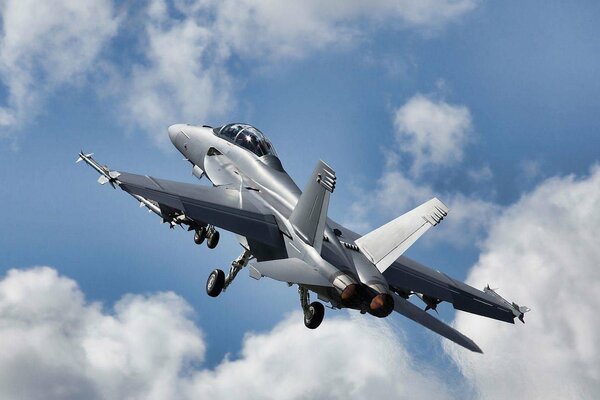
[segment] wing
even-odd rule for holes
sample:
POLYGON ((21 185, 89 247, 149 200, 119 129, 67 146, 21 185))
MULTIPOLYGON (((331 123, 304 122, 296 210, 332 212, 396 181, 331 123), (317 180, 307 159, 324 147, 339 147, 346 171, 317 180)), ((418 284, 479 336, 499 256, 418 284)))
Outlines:
POLYGON ((390 286, 399 291, 407 294, 414 292, 426 295, 432 298, 452 303, 456 309, 507 322, 514 323, 515 314, 510 306, 493 296, 454 279, 447 275, 423 265, 406 257, 402 256, 383 273, 390 286))
POLYGON ((271 246, 283 245, 281 235, 276 219, 258 199, 253 191, 242 189, 242 191, 232 187, 209 187, 154 178, 149 176, 113 171, 97 163, 91 156, 82 153, 79 158, 85 161, 101 174, 100 183, 109 183, 114 186, 118 186, 139 200, 150 209, 161 216, 166 222, 185 223, 192 227, 196 224, 211 224, 226 230, 255 240, 271 246))
POLYGON ((482 353, 482 351, 472 340, 453 328, 447 325, 430 314, 408 301, 398 295, 394 295, 394 310, 399 313, 419 324, 448 339, 474 352, 482 353))
MULTIPOLYGON (((399 256, 383 273, 390 286, 399 292, 407 295, 414 292, 426 295, 432 298, 452 303, 455 309, 472 313, 506 322, 514 323, 515 316, 522 318, 524 312, 529 310, 525 307, 515 307, 510 303, 489 292, 480 291, 441 272, 425 266, 405 256, 399 256)), ((360 235, 328 218, 327 224, 333 229, 337 229, 342 233, 342 237, 347 243, 358 242, 360 235)))

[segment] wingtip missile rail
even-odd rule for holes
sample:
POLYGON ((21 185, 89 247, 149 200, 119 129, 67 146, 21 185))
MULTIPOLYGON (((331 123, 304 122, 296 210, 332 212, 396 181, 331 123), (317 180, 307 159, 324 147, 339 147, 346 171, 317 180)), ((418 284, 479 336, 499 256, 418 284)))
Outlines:
POLYGON ((524 313, 531 311, 530 307, 524 306, 520 306, 514 302, 510 302, 501 296, 495 291, 498 289, 492 289, 489 284, 484 287, 483 291, 486 293, 491 295, 497 298, 510 307, 515 317, 516 317, 523 323, 525 323, 524 318, 524 313))
POLYGON ((112 171, 106 166, 101 165, 92 157, 93 153, 86 154, 82 151, 81 151, 77 160, 76 159, 76 163, 83 161, 97 171, 101 175, 97 181, 102 185, 110 183, 113 188, 115 188, 115 184, 119 184, 117 179, 120 173, 116 171, 112 171))
MULTIPOLYGON (((140 207, 146 207, 149 211, 154 213, 160 217, 162 223, 168 223, 171 229, 178 225, 183 228, 182 224, 190 225, 191 230, 195 228, 191 222, 183 213, 176 215, 170 215, 162 211, 158 204, 139 195, 132 193, 128 193, 133 197, 140 202, 140 207)), ((75 163, 83 161, 97 171, 100 175, 98 182, 103 185, 109 183, 114 188, 122 184, 117 178, 122 175, 118 171, 110 170, 107 165, 102 165, 93 158, 93 153, 85 153, 82 151, 77 155, 79 156, 75 163)))

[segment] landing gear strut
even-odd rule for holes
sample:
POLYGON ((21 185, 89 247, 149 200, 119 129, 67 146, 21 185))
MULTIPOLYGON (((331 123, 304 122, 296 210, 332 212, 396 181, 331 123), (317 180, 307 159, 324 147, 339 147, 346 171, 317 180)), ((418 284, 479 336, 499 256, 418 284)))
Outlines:
POLYGON ((309 304, 310 299, 309 290, 300 286, 298 290, 300 298, 300 302, 304 313, 304 322, 306 327, 310 329, 316 329, 321 323, 324 317, 325 310, 323 304, 318 302, 313 302, 309 304))
POLYGON ((221 269, 216 269, 212 271, 207 280, 206 287, 207 294, 212 297, 216 297, 231 284, 234 279, 240 270, 247 265, 252 256, 249 250, 245 249, 237 259, 233 261, 227 276, 221 269))
POLYGON ((245 267, 252 256, 249 250, 245 249, 240 256, 233 261, 229 271, 225 278, 224 289, 226 289, 232 282, 235 278, 239 271, 244 267, 245 267))

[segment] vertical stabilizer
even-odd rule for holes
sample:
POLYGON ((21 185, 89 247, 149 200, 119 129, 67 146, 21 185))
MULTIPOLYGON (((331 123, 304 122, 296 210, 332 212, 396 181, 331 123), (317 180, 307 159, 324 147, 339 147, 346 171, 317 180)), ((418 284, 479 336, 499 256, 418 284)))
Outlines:
POLYGON ((321 251, 323 236, 330 196, 335 188, 336 179, 334 171, 326 164, 322 161, 319 161, 307 185, 290 217, 290 221, 294 227, 296 232, 307 244, 311 245, 319 252, 321 251))

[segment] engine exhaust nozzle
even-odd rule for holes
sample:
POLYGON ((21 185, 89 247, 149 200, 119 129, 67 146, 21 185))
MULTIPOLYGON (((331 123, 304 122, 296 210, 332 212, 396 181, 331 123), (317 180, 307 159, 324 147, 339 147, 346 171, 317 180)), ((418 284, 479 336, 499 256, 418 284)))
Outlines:
POLYGON ((347 285, 344 289, 340 294, 342 302, 347 306, 351 306, 356 304, 360 302, 360 285, 354 283, 347 285))
POLYGON ((394 301, 393 297, 389 294, 385 293, 380 293, 372 298, 369 307, 369 313, 374 316, 381 318, 387 317, 394 309, 394 301))

